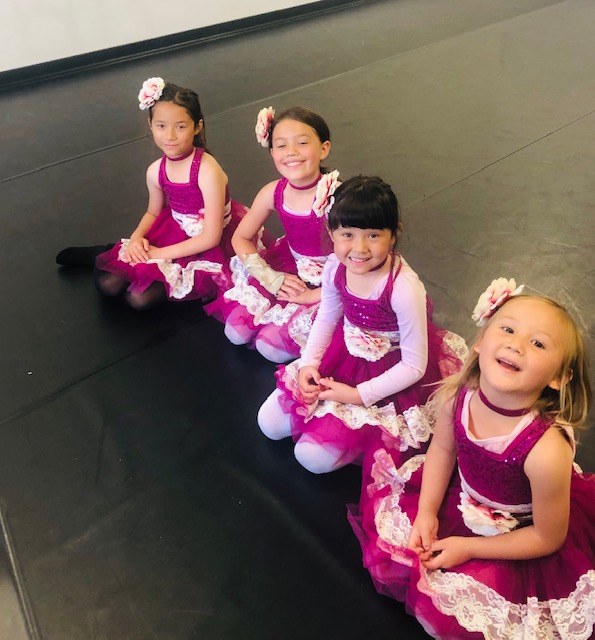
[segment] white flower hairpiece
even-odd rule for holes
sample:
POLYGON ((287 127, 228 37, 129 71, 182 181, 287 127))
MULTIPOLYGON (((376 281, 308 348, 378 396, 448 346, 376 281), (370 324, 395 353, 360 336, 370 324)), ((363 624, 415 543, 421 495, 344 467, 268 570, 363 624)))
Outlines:
POLYGON ((322 176, 318 183, 314 201, 312 209, 318 218, 328 214, 334 203, 334 197, 333 195, 339 183, 338 179, 339 173, 338 169, 327 173, 322 175, 322 176))
POLYGON ((269 143, 271 125, 275 115, 275 111, 271 105, 270 107, 261 109, 258 114, 255 128, 255 132, 257 140, 263 147, 267 147, 269 143))
POLYGON ((492 316, 499 307, 507 300, 522 293, 524 285, 517 287, 514 279, 508 279, 501 277, 492 281, 490 285, 486 290, 479 298, 472 315, 472 319, 476 322, 477 326, 482 326, 488 318, 492 316))
POLYGON ((157 100, 161 97, 165 84, 164 80, 159 77, 154 77, 146 80, 143 84, 138 96, 139 103, 139 107, 142 111, 148 109, 154 105, 157 100))

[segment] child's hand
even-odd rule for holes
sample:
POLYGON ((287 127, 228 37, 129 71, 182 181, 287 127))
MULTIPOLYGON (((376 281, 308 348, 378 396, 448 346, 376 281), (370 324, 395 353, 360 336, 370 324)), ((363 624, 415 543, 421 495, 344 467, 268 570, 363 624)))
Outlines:
POLYGON ((280 290, 277 295, 277 298, 281 300, 286 300, 287 302, 301 304, 314 304, 320 300, 320 293, 319 289, 312 289, 306 288, 304 291, 296 295, 287 295, 280 290))
POLYGON ((276 294, 278 299, 287 300, 289 297, 301 294, 307 290, 305 283, 296 275, 286 273, 284 276, 284 280, 282 285, 276 294))
POLYGON ((317 400, 320 390, 320 375, 315 366, 306 366, 299 369, 298 374, 298 384, 303 400, 305 404, 312 404, 317 400))
POLYGON ((148 259, 160 259, 162 258, 161 253, 161 249, 155 246, 151 245, 149 245, 147 256, 148 256, 148 259))
POLYGON ((133 265, 140 263, 144 263, 148 260, 149 242, 146 238, 131 238, 127 247, 123 262, 124 261, 133 265))
POLYGON ((457 566, 473 558, 469 551, 469 538, 457 536, 452 536, 441 540, 435 540, 430 549, 431 555, 427 559, 419 558, 426 569, 448 569, 457 566))
POLYGON ((321 400, 328 400, 348 404, 362 405, 362 399, 356 387, 352 387, 346 384, 335 381, 331 376, 327 378, 321 378, 319 382, 324 389, 320 391, 318 398, 321 400))
POLYGON ((420 558, 422 562, 429 560, 432 556, 432 544, 437 540, 438 526, 438 519, 434 516, 420 512, 413 523, 409 539, 408 548, 414 551, 420 558))

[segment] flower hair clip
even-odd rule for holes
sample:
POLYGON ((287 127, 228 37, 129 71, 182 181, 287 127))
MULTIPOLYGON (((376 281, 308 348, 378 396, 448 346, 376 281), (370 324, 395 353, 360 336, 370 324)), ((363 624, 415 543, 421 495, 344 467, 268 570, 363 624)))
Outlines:
POLYGON ((161 97, 165 84, 164 80, 159 77, 154 77, 146 80, 143 84, 138 96, 139 103, 139 107, 142 111, 148 109, 154 105, 157 100, 161 97))
POLYGON ((333 195, 339 183, 338 179, 339 173, 338 169, 322 175, 321 179, 319 180, 312 209, 318 218, 327 215, 331 209, 334 203, 334 197, 333 195))
POLYGON ((269 145, 269 141, 272 123, 275 115, 275 110, 270 106, 266 108, 261 109, 258 114, 255 129, 256 139, 263 147, 267 147, 269 145))
POLYGON ((514 279, 507 279, 502 277, 492 281, 490 285, 486 290, 479 298, 472 315, 472 320, 475 320, 477 326, 483 326, 488 318, 490 318, 501 305, 510 298, 521 294, 524 288, 524 284, 517 287, 514 279))

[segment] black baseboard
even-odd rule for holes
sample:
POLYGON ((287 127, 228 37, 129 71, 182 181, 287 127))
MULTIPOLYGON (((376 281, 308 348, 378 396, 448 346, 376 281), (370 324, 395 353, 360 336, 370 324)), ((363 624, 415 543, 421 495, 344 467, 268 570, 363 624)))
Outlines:
POLYGON ((321 1, 259 15, 130 44, 106 49, 11 70, 0 72, 0 93, 16 88, 122 62, 160 54, 214 40, 235 36, 247 32, 275 26, 295 20, 336 11, 348 7, 364 4, 372 0, 319 0, 321 1))

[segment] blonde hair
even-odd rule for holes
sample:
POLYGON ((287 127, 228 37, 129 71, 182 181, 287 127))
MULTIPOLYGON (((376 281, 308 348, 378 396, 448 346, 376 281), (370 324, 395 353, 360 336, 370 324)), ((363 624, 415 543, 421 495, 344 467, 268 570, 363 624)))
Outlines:
MULTIPOLYGON (((586 420, 591 400, 591 389, 589 379, 589 362, 583 337, 576 322, 564 307, 549 297, 531 294, 522 294, 510 298, 502 304, 496 312, 482 327, 473 344, 477 344, 501 309, 512 300, 526 298, 539 300, 551 306, 557 311, 560 318, 560 331, 563 336, 562 349, 562 360, 558 374, 560 381, 560 389, 556 390, 548 386, 544 388, 532 408, 545 418, 552 419, 557 423, 577 428, 583 427, 586 420)), ((436 393, 440 400, 456 397, 463 387, 478 388, 480 379, 479 354, 472 348, 460 372, 445 379, 436 393)))

